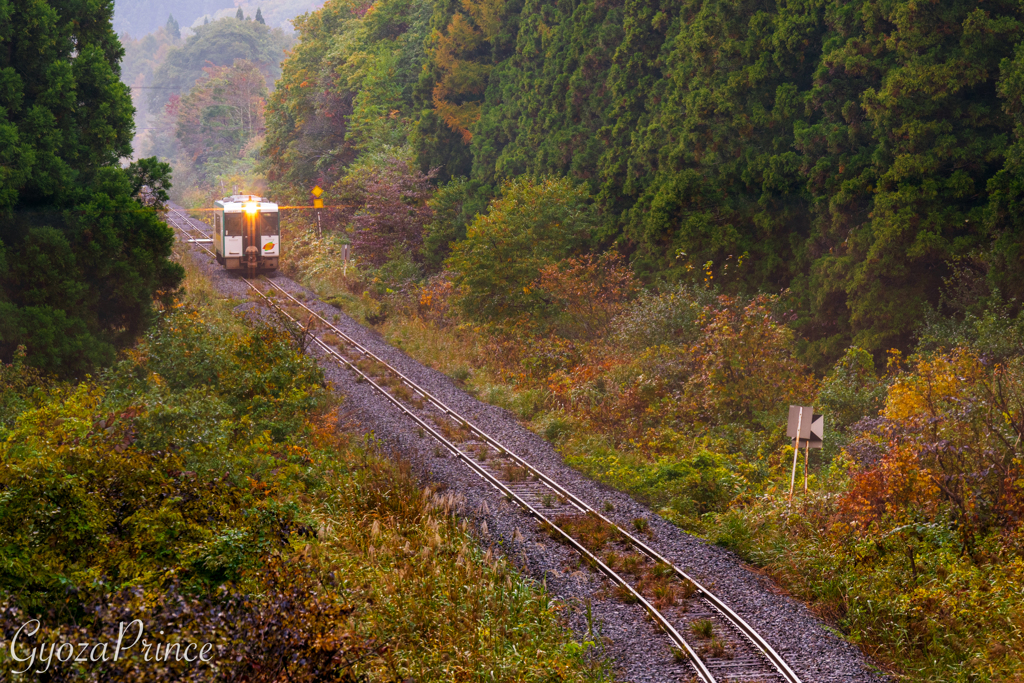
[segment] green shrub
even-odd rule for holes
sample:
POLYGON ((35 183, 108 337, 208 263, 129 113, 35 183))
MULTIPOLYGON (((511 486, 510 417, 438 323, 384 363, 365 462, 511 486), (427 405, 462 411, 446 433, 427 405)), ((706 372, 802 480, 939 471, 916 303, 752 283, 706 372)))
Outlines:
POLYGON ((421 253, 425 266, 432 272, 440 271, 451 250, 453 244, 465 238, 468 220, 464 207, 469 189, 469 183, 465 177, 456 177, 438 187, 428 204, 433 211, 432 221, 425 226, 421 253))
POLYGON ((369 268, 365 275, 371 291, 378 296, 401 292, 407 292, 422 276, 422 271, 419 265, 414 261, 412 252, 405 245, 396 245, 388 252, 386 261, 377 268, 369 268))
POLYGON ((636 352, 660 345, 679 345, 693 343, 701 335, 702 315, 706 307, 716 307, 716 293, 711 289, 689 285, 681 285, 663 292, 647 291, 613 321, 611 338, 618 347, 636 352))
POLYGON ((466 239, 456 244, 447 263, 453 272, 453 280, 459 291, 458 304, 469 317, 482 321, 503 324, 511 323, 541 314, 547 305, 543 293, 531 288, 544 266, 556 263, 584 245, 597 221, 597 215, 585 188, 564 179, 535 180, 519 177, 503 184, 501 198, 492 201, 486 214, 477 215, 468 228, 466 239))
POLYGON ((170 577, 207 584, 235 578, 274 545, 286 542, 299 520, 298 508, 277 505, 272 496, 304 489, 307 476, 302 460, 309 457, 300 445, 311 411, 327 405, 319 368, 295 352, 277 332, 261 328, 239 338, 213 332, 196 312, 181 311, 168 317, 125 359, 104 376, 104 382, 52 387, 38 407, 22 412, 0 446, 0 544, 6 549, 0 568, 0 588, 12 591, 24 607, 43 608, 65 600, 69 586, 77 592, 163 581, 170 577))
POLYGON ((510 408, 520 419, 529 420, 544 410, 548 392, 541 389, 529 389, 514 394, 510 401, 510 408))
MULTIPOLYGON (((566 681, 605 680, 603 669, 587 652, 594 643, 571 643, 544 593, 536 591, 503 560, 478 550, 458 526, 452 497, 421 490, 411 473, 377 452, 371 439, 358 448, 337 431, 318 370, 279 334, 263 328, 234 334, 206 323, 198 312, 180 311, 169 317, 103 381, 44 388, 0 440, 0 639, 7 643, 28 617, 38 615, 44 629, 26 643, 116 642, 120 624, 141 619, 150 643, 210 642, 215 661, 207 667, 175 661, 157 667, 138 649, 116 662, 54 665, 41 677, 53 681, 356 681, 384 674, 389 679, 441 680, 457 667, 475 680, 547 681, 554 670, 566 681), (188 368, 189 355, 213 370, 209 376, 188 368)), ((19 667, 0 647, 0 680, 19 667)))
POLYGON ((45 399, 50 381, 37 369, 25 363, 26 355, 24 347, 17 347, 11 364, 0 363, 0 435, 1 441, 6 429, 12 426, 17 416, 26 410, 36 406, 45 399))

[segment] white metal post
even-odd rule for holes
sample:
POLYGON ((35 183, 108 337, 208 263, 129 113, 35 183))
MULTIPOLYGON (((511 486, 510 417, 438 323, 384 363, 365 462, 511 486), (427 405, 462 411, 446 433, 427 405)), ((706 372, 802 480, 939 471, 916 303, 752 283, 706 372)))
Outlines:
POLYGON ((809 448, 811 440, 809 438, 806 442, 805 447, 804 489, 804 493, 806 494, 808 489, 809 463, 809 448))
POLYGON ((791 479, 791 484, 789 496, 789 503, 791 507, 795 483, 795 474, 799 450, 800 435, 802 426, 802 418, 803 408, 802 405, 799 409, 794 451, 791 479))

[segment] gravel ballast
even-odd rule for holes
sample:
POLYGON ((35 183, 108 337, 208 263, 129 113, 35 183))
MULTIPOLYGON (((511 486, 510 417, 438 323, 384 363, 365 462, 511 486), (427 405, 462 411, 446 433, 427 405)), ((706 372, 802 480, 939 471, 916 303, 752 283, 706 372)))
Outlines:
MULTIPOLYGON (((605 515, 627 529, 636 517, 648 520, 651 546, 709 588, 764 637, 806 683, 877 682, 889 680, 857 648, 841 639, 803 604, 784 595, 769 579, 751 570, 733 553, 683 532, 625 494, 591 480, 565 464, 550 443, 523 427, 510 412, 481 402, 458 387, 449 377, 426 367, 385 343, 378 333, 361 326, 338 309, 319 300, 312 291, 277 273, 271 279, 293 295, 302 294, 306 305, 523 458, 597 509, 612 509, 605 515)), ((550 595, 565 604, 569 623, 579 639, 602 643, 619 680, 641 682, 690 680, 691 666, 674 660, 669 641, 640 606, 624 604, 612 598, 608 579, 587 569, 579 569, 576 553, 551 539, 536 523, 453 456, 437 457, 437 444, 368 384, 355 382, 354 374, 325 357, 319 358, 329 381, 345 398, 342 411, 380 441, 384 449, 408 461, 424 483, 440 484, 465 498, 464 512, 481 543, 503 553, 526 574, 545 584, 550 595)), ((240 277, 221 268, 196 246, 192 246, 196 259, 220 294, 237 299, 248 299, 251 291, 240 277)))

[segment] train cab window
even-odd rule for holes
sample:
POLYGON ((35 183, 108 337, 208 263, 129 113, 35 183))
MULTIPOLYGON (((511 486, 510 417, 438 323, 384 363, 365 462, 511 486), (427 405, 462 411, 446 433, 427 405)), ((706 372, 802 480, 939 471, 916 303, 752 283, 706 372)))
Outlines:
POLYGON ((224 230, 226 235, 231 236, 241 236, 243 233, 242 213, 225 213, 224 218, 224 230))
POLYGON ((279 214, 275 213, 267 213, 265 212, 261 214, 262 222, 262 226, 261 231, 263 235, 279 235, 279 214))
POLYGON ((221 232, 221 213, 214 213, 214 226, 216 235, 220 236, 221 232))

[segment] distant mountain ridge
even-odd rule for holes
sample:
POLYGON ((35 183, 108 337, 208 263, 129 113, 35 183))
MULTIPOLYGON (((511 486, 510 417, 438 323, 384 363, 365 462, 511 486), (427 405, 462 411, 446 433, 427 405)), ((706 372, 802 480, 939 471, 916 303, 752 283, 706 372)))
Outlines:
POLYGON ((140 38, 165 26, 169 15, 173 15, 181 27, 190 26, 197 18, 214 13, 220 9, 234 7, 234 0, 115 0, 113 27, 118 35, 128 34, 136 38, 140 38))
POLYGON ((212 21, 233 16, 240 7, 247 18, 254 18, 258 8, 268 26, 282 28, 289 32, 294 30, 291 20, 300 15, 319 9, 323 4, 323 0, 235 0, 232 5, 200 16, 187 24, 182 21, 182 26, 191 25, 192 29, 203 24, 206 19, 212 21))
POLYGON ((128 34, 135 38, 140 38, 165 26, 169 15, 173 15, 182 28, 202 25, 206 19, 210 21, 234 15, 239 7, 247 17, 254 18, 258 7, 268 26, 282 28, 289 32, 293 30, 291 19, 304 13, 318 9, 322 6, 323 0, 200 0, 115 0, 113 27, 118 35, 128 34))

